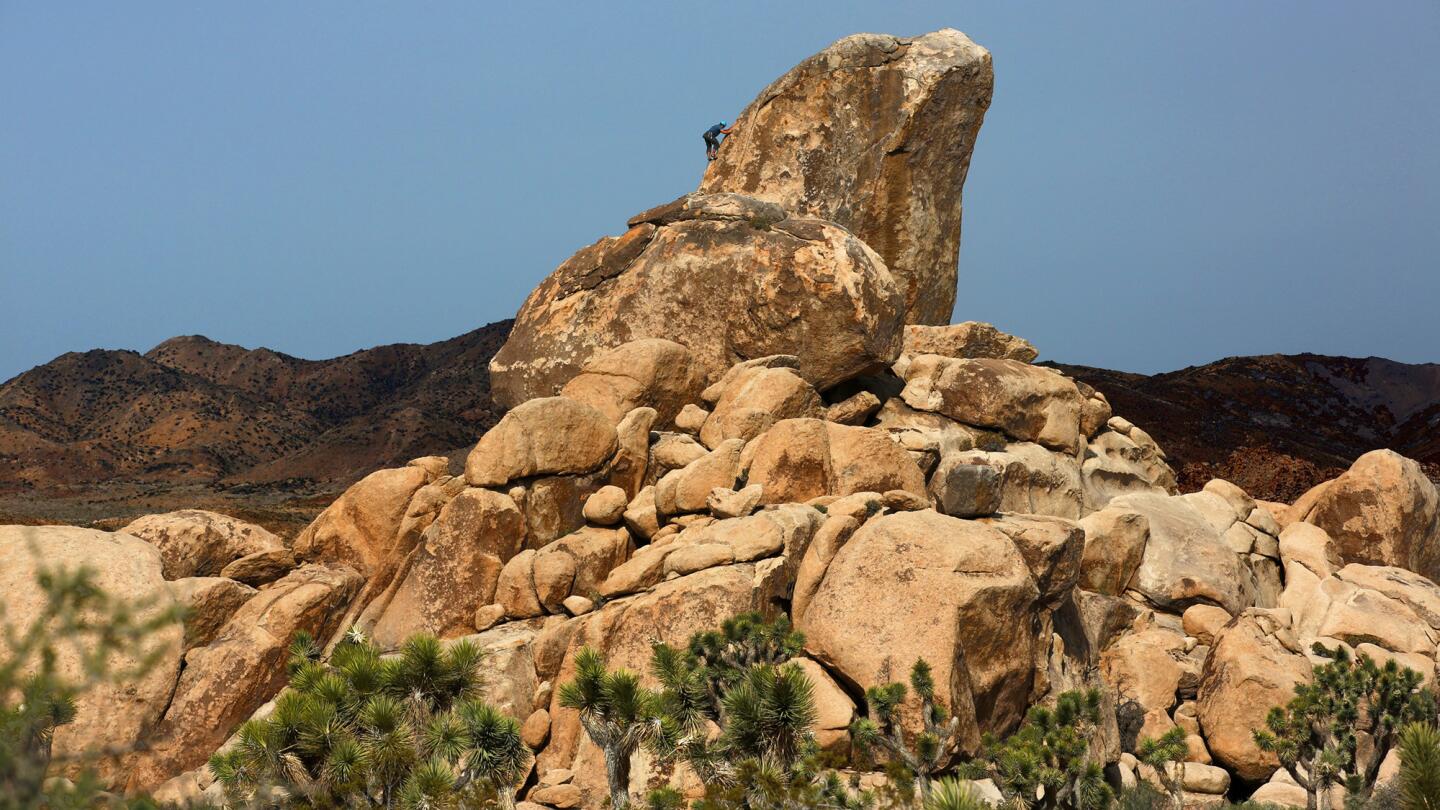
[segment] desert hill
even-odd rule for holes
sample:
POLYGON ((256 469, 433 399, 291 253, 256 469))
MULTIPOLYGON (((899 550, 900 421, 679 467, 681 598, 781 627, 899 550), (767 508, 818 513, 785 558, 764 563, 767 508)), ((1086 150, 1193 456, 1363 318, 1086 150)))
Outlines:
POLYGON ((375 469, 419 456, 465 447, 500 417, 490 400, 488 363, 510 329, 505 320, 438 343, 384 345, 327 360, 305 360, 263 348, 251 350, 193 335, 169 339, 148 352, 98 350, 67 354, 0 384, 0 494, 16 517, 85 521, 124 515, 135 498, 166 496, 202 501, 228 494, 241 499, 332 492, 375 469))

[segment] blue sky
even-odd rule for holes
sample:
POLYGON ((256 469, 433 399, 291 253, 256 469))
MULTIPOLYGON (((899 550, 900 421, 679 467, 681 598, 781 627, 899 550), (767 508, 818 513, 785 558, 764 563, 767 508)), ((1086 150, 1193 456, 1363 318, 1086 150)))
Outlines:
POLYGON ((0 2, 0 380, 72 349, 149 347, 174 334, 194 334, 317 358, 379 344, 443 339, 512 314, 531 287, 580 246, 623 229, 627 216, 692 189, 705 165, 699 133, 716 119, 731 120, 768 81, 836 38, 862 30, 911 35, 951 25, 993 51, 997 86, 968 181, 956 320, 983 319, 1033 340, 1046 358, 1150 373, 1238 354, 1303 351, 1440 362, 1440 5, 1432 0, 1356 2, 729 2, 717 3, 22 2, 0 2))

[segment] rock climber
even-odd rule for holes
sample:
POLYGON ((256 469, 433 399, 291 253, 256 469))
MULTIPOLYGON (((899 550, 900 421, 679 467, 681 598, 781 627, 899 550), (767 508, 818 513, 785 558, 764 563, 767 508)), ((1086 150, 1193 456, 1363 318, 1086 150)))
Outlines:
POLYGON ((714 161, 717 157, 721 142, 721 136, 728 136, 735 127, 727 126, 726 122, 721 121, 704 132, 703 136, 706 146, 707 160, 714 161))

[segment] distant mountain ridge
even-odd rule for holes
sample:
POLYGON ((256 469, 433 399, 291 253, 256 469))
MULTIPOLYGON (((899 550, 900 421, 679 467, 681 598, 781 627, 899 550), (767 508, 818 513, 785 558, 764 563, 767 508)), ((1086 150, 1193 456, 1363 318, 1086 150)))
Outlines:
POLYGON ((267 349, 247 349, 197 336, 171 338, 147 352, 96 350, 65 355, 0 384, 0 491, 43 493, 50 489, 121 482, 251 484, 297 479, 341 483, 416 456, 447 451, 470 444, 500 417, 490 402, 488 362, 508 334, 510 321, 501 321, 436 344, 392 344, 325 360, 304 360, 267 349))
MULTIPOLYGON (((252 518, 281 530, 301 525, 339 489, 367 473, 423 455, 452 452, 470 445, 504 413, 491 399, 488 363, 509 334, 511 321, 501 321, 436 344, 389 344, 326 360, 304 360, 265 348, 247 349, 197 336, 174 337, 145 352, 99 350, 67 354, 0 384, 0 518, 44 517, 79 522, 203 503, 233 511, 255 507, 252 518), (277 498, 288 500, 283 514, 266 511, 277 498), (70 508, 79 498, 90 505, 78 512, 70 508)), ((1051 364, 1104 392, 1117 412, 1144 428, 1165 448, 1185 490, 1197 489, 1213 476, 1230 479, 1258 497, 1287 501, 1344 469, 1370 449, 1387 446, 1424 463, 1433 477, 1440 478, 1440 364, 1408 364, 1377 358, 1360 359, 1306 354, 1238 357, 1152 376, 1075 365, 1051 364)))
POLYGON ((1440 472, 1440 364, 1407 364, 1380 358, 1353 358, 1303 354, 1235 357, 1163 374, 1142 375, 1074 365, 1052 364, 1104 392, 1116 410, 1152 434, 1169 455, 1184 490, 1197 489, 1213 476, 1231 480, 1258 497, 1288 502, 1313 485, 1338 474, 1362 453, 1384 446, 1420 461, 1434 479, 1440 472))

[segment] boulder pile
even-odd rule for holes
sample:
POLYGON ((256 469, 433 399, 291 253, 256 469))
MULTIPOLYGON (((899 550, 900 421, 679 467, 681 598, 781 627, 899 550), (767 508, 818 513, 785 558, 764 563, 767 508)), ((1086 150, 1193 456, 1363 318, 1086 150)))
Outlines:
MULTIPOLYGON (((607 798, 603 758, 557 695, 583 646, 600 650, 610 665, 646 674, 654 641, 677 645, 737 612, 786 613, 807 638, 801 663, 816 686, 820 743, 843 756, 864 689, 904 678, 918 658, 932 664, 938 701, 957 718, 962 753, 974 753, 983 734, 1012 731, 1030 707, 1079 686, 1100 688, 1114 721, 1102 730, 1112 777, 1121 785, 1158 777, 1132 755, 1140 740, 1183 727, 1189 751, 1182 781, 1201 804, 1249 794, 1292 803, 1296 791, 1249 733, 1312 672, 1315 642, 1412 666, 1433 682, 1440 634, 1440 576, 1440 496, 1414 463, 1381 450, 1291 506, 1258 502, 1225 480, 1182 495, 1161 448, 1091 388, 1040 364, 1031 344, 980 322, 946 325, 954 298, 961 186, 992 83, 989 54, 955 31, 911 39, 866 35, 843 39, 769 86, 747 111, 698 192, 632 218, 628 232, 579 251, 531 293, 492 368, 495 390, 510 412, 470 450, 460 475, 436 457, 366 476, 288 543, 221 516, 190 512, 145 518, 114 535, 71 529, 0 529, 0 586, 16 594, 42 559, 104 566, 107 588, 188 604, 192 613, 159 667, 126 695, 87 695, 76 726, 56 738, 57 749, 78 751, 88 739, 149 742, 105 772, 113 783, 175 799, 217 794, 202 763, 285 683, 285 648, 301 629, 331 643, 355 630, 392 649, 415 632, 470 639, 489 652, 488 699, 517 718, 537 757, 524 794, 536 806, 599 807, 607 798)), ((693 796, 699 783, 684 767, 661 771, 640 757, 632 773, 636 792, 660 779, 693 796)), ((31 602, 7 596, 8 616, 24 616, 31 602)))

